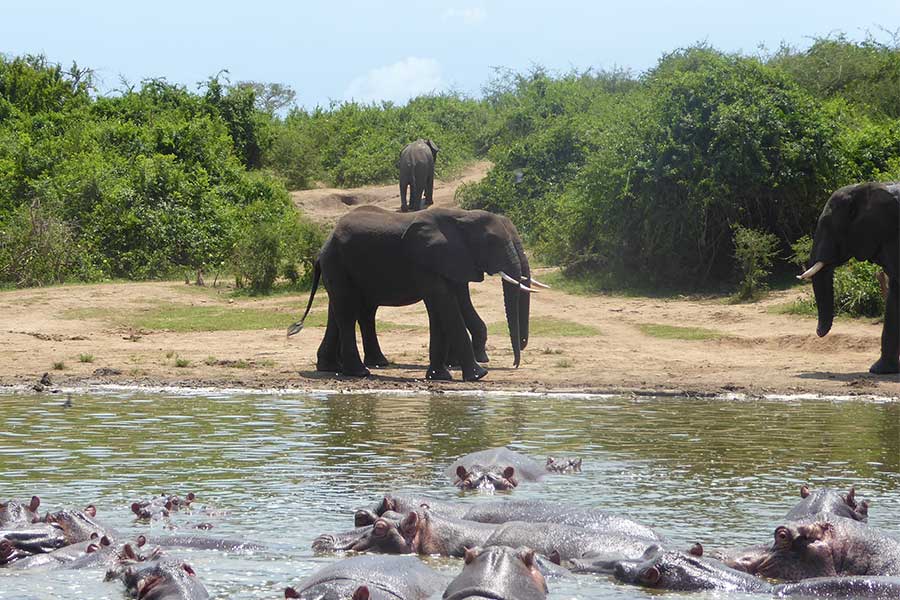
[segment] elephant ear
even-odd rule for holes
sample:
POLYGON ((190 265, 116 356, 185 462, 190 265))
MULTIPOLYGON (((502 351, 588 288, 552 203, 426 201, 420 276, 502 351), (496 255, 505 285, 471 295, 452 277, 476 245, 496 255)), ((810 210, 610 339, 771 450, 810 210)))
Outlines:
POLYGON ((463 232, 453 219, 440 217, 437 210, 430 210, 415 219, 407 228, 402 237, 403 250, 418 266, 458 283, 475 282, 483 281, 484 275, 480 268, 463 232))
POLYGON ((440 150, 437 146, 432 140, 426 138, 425 142, 429 147, 434 155, 436 155, 440 150))

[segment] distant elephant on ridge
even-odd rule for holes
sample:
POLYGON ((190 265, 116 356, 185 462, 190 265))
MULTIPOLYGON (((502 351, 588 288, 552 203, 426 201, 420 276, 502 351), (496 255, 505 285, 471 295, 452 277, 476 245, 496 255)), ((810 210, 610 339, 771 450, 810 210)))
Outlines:
POLYGON ((830 332, 834 314, 834 269, 853 258, 874 263, 882 267, 887 277, 888 290, 881 342, 881 357, 868 369, 872 374, 900 373, 900 279, 900 197, 900 183, 885 183, 869 182, 842 187, 832 194, 818 220, 808 270, 798 277, 802 279, 812 279, 818 314, 817 334, 821 337, 830 332))
POLYGON ((399 179, 401 199, 401 212, 414 211, 420 210, 423 206, 422 196, 424 192, 424 206, 433 204, 433 194, 435 161, 439 148, 431 139, 420 139, 409 144, 401 151, 399 163, 399 179), (407 206, 407 187, 410 193, 409 202, 407 206))

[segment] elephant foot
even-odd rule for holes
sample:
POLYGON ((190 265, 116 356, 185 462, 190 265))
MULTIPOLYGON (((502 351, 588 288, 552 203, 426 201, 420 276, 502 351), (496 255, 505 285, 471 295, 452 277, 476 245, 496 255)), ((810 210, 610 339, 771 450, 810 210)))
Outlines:
POLYGON ((335 361, 321 359, 317 361, 316 368, 317 371, 326 372, 332 372, 334 373, 341 372, 342 368, 339 362, 335 361))
POLYGON ((475 360, 480 363, 485 363, 490 361, 484 349, 475 349, 474 353, 475 355, 475 360))
POLYGON ((364 360, 364 365, 368 367, 385 367, 389 365, 388 359, 382 355, 381 355, 370 358, 367 356, 364 360))
POLYGON ((404 213, 408 212, 408 208, 405 206, 401 206, 400 211, 400 212, 404 213))
POLYGON ((488 372, 487 370, 476 363, 474 370, 472 374, 464 374, 464 381, 477 381, 483 378, 488 372))
POLYGON ((346 376, 357 377, 369 377, 370 373, 369 369, 361 365, 357 368, 350 369, 348 368, 343 370, 342 374, 346 376))
POLYGON ((900 362, 897 358, 889 359, 882 357, 870 367, 869 372, 875 374, 893 374, 900 373, 900 362))
POLYGON ((452 381, 452 375, 446 367, 442 366, 437 368, 430 366, 426 374, 426 380, 447 381, 452 381))

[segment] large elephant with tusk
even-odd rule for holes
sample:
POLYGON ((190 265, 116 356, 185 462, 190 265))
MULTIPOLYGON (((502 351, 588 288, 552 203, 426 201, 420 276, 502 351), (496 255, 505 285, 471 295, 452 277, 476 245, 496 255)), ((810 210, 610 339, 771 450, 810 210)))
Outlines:
POLYGON ((468 283, 482 281, 485 273, 501 275, 506 316, 516 367, 520 364, 520 353, 528 343, 528 326, 532 286, 544 286, 532 279, 528 260, 515 227, 508 218, 485 211, 439 208, 417 213, 395 213, 367 205, 352 211, 340 219, 319 253, 308 305, 303 318, 289 329, 288 336, 300 331, 308 313, 321 277, 329 296, 328 319, 325 334, 317 353, 317 370, 338 371, 350 376, 365 376, 370 373, 360 358, 356 342, 355 327, 361 316, 373 307, 410 305, 424 299, 428 313, 430 334, 427 379, 448 380, 452 378, 447 367, 448 355, 458 357, 465 381, 480 380, 487 372, 476 360, 472 342, 466 327, 466 313, 470 306, 468 283))
POLYGON ((881 339, 881 357, 868 369, 874 374, 900 373, 900 288, 898 282, 900 253, 900 183, 885 183, 869 182, 840 188, 832 194, 818 220, 808 269, 799 278, 812 280, 818 315, 817 333, 821 338, 831 330, 834 313, 834 292, 833 279, 834 269, 852 258, 868 261, 880 265, 886 275, 887 291, 886 308, 881 339))

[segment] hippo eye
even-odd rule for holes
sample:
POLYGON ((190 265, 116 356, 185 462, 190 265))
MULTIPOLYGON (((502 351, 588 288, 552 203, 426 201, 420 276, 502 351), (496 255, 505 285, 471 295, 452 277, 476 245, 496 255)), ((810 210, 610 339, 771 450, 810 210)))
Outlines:
POLYGON ((384 521, 377 521, 373 527, 373 534, 377 537, 383 537, 387 535, 389 527, 384 521))

